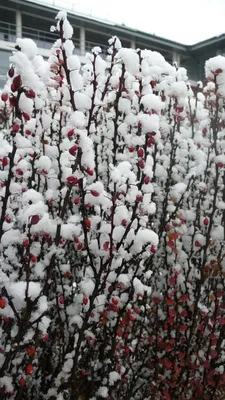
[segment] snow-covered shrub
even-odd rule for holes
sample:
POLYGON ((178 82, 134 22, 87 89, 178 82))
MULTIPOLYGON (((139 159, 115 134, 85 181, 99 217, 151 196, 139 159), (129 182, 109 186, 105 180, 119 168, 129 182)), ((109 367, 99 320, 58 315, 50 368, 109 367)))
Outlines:
POLYGON ((225 230, 225 63, 223 57, 217 57, 206 62, 206 75, 209 81, 203 92, 199 88, 193 91, 188 83, 185 70, 168 64, 160 54, 147 50, 124 49, 116 36, 110 39, 107 59, 101 58, 101 49, 96 47, 86 58, 86 63, 82 67, 71 40, 73 32, 64 12, 58 14, 55 30, 59 37, 53 46, 51 58, 47 62, 37 55, 37 46, 28 39, 17 39, 17 49, 11 57, 7 85, 1 94, 0 111, 0 264, 0 398, 24 399, 121 400, 219 399, 225 382, 225 294, 224 290, 225 262, 224 236, 225 230))

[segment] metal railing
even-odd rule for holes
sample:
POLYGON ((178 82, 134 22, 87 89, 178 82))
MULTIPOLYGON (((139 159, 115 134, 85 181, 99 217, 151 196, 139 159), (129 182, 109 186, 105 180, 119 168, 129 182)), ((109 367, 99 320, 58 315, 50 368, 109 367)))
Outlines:
MULTIPOLYGON (((34 40, 36 42, 37 46, 41 48, 50 49, 53 44, 57 38, 57 35, 51 32, 45 31, 38 29, 25 26, 22 26, 22 37, 27 37, 34 40)), ((10 23, 4 21, 0 21, 0 40, 8 41, 11 42, 15 42, 16 40, 16 24, 10 23)), ((79 39, 75 38, 73 41, 75 45, 76 49, 76 50, 79 54, 80 43, 79 39)))
MULTIPOLYGON (((39 48, 50 49, 54 42, 58 38, 56 34, 38 29, 25 26, 22 26, 22 37, 27 37, 34 40, 39 48)), ((4 21, 0 21, 0 40, 15 42, 16 40, 16 25, 12 23, 8 23, 4 21)), ((107 46, 103 44, 95 42, 89 41, 85 41, 85 52, 90 52, 93 48, 97 46, 101 47, 103 55, 107 53, 107 46)), ((73 42, 75 46, 75 54, 81 54, 80 45, 80 39, 74 37, 73 42)))
POLYGON ((0 40, 9 41, 15 41, 16 37, 16 26, 15 24, 3 21, 0 21, 0 40))
POLYGON ((107 46, 103 44, 90 41, 86 41, 85 44, 85 51, 87 52, 91 52, 91 50, 95 47, 100 47, 102 50, 102 52, 105 56, 107 53, 108 46, 107 46))

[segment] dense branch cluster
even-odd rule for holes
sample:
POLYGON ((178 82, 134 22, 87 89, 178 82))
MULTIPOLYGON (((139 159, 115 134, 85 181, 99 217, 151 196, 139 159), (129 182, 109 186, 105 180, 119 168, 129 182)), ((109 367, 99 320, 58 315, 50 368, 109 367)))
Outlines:
POLYGON ((94 48, 83 66, 75 53, 72 39, 73 31, 64 12, 60 12, 53 30, 58 36, 48 61, 37 55, 37 46, 30 39, 17 39, 17 49, 11 57, 7 83, 1 94, 0 109, 0 348, 0 397, 4 399, 97 400, 167 400, 222 399, 225 382, 225 284, 225 110, 225 58, 218 56, 206 62, 207 86, 192 89, 188 83, 185 69, 172 66, 156 51, 124 49, 117 37, 110 38, 107 58, 101 57, 101 48, 94 48))

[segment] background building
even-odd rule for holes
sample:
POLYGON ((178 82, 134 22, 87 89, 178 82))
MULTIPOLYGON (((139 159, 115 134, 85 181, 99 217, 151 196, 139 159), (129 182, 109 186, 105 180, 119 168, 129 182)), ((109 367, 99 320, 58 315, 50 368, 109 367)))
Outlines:
MULTIPOLYGON (((171 63, 175 61, 180 65, 187 69, 190 80, 195 81, 204 79, 204 66, 205 60, 216 55, 225 52, 225 34, 204 41, 193 45, 189 46, 150 34, 129 28, 123 25, 119 25, 85 16, 68 10, 69 19, 74 29, 74 41, 76 53, 83 57, 86 51, 90 51, 96 45, 101 46, 104 52, 107 48, 107 41, 110 37, 115 35, 119 37, 124 47, 129 47, 145 49, 145 48, 158 51, 171 63)), ((33 0, 1 0, 0 9, 0 87, 3 86, 9 62, 9 56, 15 45, 16 37, 28 37, 34 40, 38 46, 40 55, 47 57, 49 56, 49 50, 56 38, 55 34, 50 32, 50 26, 54 24, 56 13, 59 8, 46 2, 46 3, 33 0)), ((55 5, 55 0, 51 2, 55 5)))

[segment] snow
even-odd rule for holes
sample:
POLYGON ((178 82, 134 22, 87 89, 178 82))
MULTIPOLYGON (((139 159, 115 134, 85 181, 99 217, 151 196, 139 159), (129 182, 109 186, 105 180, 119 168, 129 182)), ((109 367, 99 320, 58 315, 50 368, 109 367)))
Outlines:
POLYGON ((80 226, 73 225, 75 224, 73 223, 69 223, 65 224, 62 224, 61 227, 61 235, 63 239, 69 240, 73 240, 74 237, 79 237, 81 232, 80 226))
POLYGON ((44 155, 37 159, 37 161, 35 163, 36 168, 40 170, 40 171, 44 170, 49 171, 51 167, 51 161, 49 157, 44 155))
POLYGON ((130 285, 131 277, 127 274, 120 274, 117 279, 118 281, 118 283, 120 283, 124 285, 125 287, 129 287, 130 285))
POLYGON ((82 292, 85 296, 90 297, 92 294, 95 288, 95 284, 92 279, 84 279, 86 280, 82 280, 79 285, 82 292))
POLYGON ((14 244, 18 244, 20 241, 21 234, 20 230, 16 229, 11 229, 9 230, 3 234, 1 240, 1 244, 4 246, 2 247, 7 247, 14 244))
POLYGON ((158 112, 156 113, 159 113, 163 107, 163 104, 159 98, 159 97, 154 94, 146 94, 148 95, 144 95, 141 100, 141 104, 143 104, 145 110, 154 110, 158 112))
POLYGON ((109 384, 110 386, 114 385, 115 382, 121 379, 120 374, 118 372, 114 371, 112 371, 111 373, 110 371, 109 378, 109 384))
POLYGON ((187 186, 185 183, 181 182, 179 182, 171 187, 170 194, 171 199, 176 203, 180 201, 182 195, 185 193, 187 186))
MULTIPOLYGON (((6 287, 9 294, 14 300, 14 305, 15 305, 17 309, 19 309, 24 306, 25 293, 27 286, 27 282, 19 281, 21 282, 9 283, 6 286, 6 287)), ((41 286, 39 282, 35 282, 29 281, 28 296, 32 299, 30 300, 35 300, 39 295, 41 291, 41 286)))
POLYGON ((69 373, 71 370, 73 366, 73 359, 71 358, 69 359, 67 359, 64 364, 63 367, 63 371, 67 373, 69 373))
POLYGON ((77 325, 79 329, 81 329, 83 324, 83 320, 81 316, 77 315, 75 315, 71 317, 70 320, 70 325, 74 325, 75 326, 77 325))
POLYGON ((99 394, 97 395, 103 398, 107 398, 108 396, 108 388, 105 386, 101 386, 98 390, 97 394, 99 394))
POLYGON ((64 10, 60 10, 62 11, 59 11, 56 17, 57 20, 63 20, 67 19, 67 12, 64 10))
POLYGON ((81 66, 79 57, 76 55, 72 55, 67 58, 67 65, 70 70, 80 70, 80 66, 81 66))
POLYGON ((74 111, 76 112, 72 113, 71 118, 73 124, 74 122, 75 127, 78 128, 83 128, 85 125, 85 119, 84 114, 80 111, 74 111))
POLYGON ((29 60, 33 59, 37 54, 37 47, 36 43, 32 40, 28 38, 17 38, 16 43, 16 45, 20 47, 21 51, 26 54, 29 60))
POLYGON ((19 100, 19 107, 21 111, 29 114, 30 116, 33 110, 33 100, 26 97, 24 93, 21 93, 19 100))
POLYGON ((210 59, 206 61, 205 68, 206 77, 209 78, 214 78, 214 75, 215 71, 221 69, 224 73, 225 69, 225 57, 220 55, 218 55, 218 56, 210 58, 210 59))

